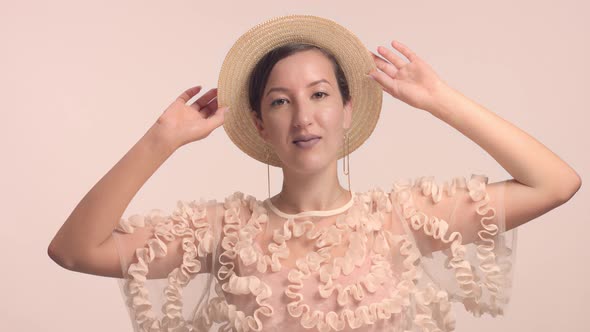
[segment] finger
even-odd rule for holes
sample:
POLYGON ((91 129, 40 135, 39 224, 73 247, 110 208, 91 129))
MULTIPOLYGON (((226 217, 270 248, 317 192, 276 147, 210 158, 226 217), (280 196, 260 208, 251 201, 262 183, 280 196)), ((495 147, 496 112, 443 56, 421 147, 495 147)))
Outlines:
POLYGON ((201 89, 202 88, 199 84, 199 86, 195 86, 188 89, 181 94, 177 99, 185 103, 198 93, 201 89))
POLYGON ((212 116, 208 118, 208 122, 207 123, 212 126, 212 130, 218 127, 224 123, 226 111, 230 107, 226 106, 216 110, 212 116))
POLYGON ((381 63, 386 64, 390 64, 390 62, 384 59, 378 55, 372 52, 370 52, 372 56, 375 63, 377 64, 381 63))
POLYGON ((381 72, 377 70, 371 70, 370 75, 374 80, 380 84, 385 91, 395 96, 394 91, 394 90, 397 85, 396 80, 395 80, 391 77, 385 73, 381 72))
POLYGON ((393 40, 391 43, 392 46, 406 57, 410 62, 414 61, 417 57, 417 55, 406 46, 403 44, 397 41, 393 40))
POLYGON ((397 69, 400 69, 407 64, 407 63, 398 56, 391 50, 385 47, 381 46, 380 45, 377 49, 379 53, 380 54, 385 58, 391 62, 397 69))
POLYGON ((370 52, 372 56, 375 61, 381 61, 389 63, 388 61, 382 58, 378 55, 373 52, 370 52))
POLYGON ((219 99, 215 98, 199 111, 204 112, 205 117, 207 118, 213 114, 218 108, 218 100, 219 99))
POLYGON ((197 110, 199 110, 204 107, 209 103, 211 99, 216 97, 217 93, 217 88, 212 88, 204 94, 193 103, 192 102, 191 107, 197 108, 197 110))
POLYGON ((398 70, 394 65, 380 57, 372 52, 371 52, 377 68, 389 75, 389 76, 394 77, 398 70))

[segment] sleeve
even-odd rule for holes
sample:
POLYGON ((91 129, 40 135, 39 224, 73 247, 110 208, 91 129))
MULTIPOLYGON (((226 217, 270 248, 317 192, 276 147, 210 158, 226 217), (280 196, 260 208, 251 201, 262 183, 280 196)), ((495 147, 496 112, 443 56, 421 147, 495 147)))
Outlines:
POLYGON ((419 283, 424 285, 433 284, 447 292, 450 301, 462 303, 469 312, 478 317, 485 313, 495 316, 502 315, 508 304, 512 280, 516 249, 516 229, 505 231, 504 196, 506 181, 489 184, 486 175, 471 174, 470 180, 459 175, 440 185, 433 176, 423 177, 408 181, 395 181, 392 195, 399 205, 395 210, 405 230, 413 240, 421 255, 420 264, 424 274, 419 283))
POLYGON ((186 325, 185 317, 192 314, 192 319, 203 309, 203 305, 212 293, 213 274, 219 242, 219 226, 223 217, 223 205, 213 200, 207 202, 203 198, 199 201, 178 201, 176 209, 170 214, 164 214, 161 210, 155 209, 145 214, 135 214, 121 220, 113 234, 119 255, 123 278, 118 280, 119 286, 131 319, 134 331, 171 330, 186 325), (151 308, 162 308, 157 311, 151 308))

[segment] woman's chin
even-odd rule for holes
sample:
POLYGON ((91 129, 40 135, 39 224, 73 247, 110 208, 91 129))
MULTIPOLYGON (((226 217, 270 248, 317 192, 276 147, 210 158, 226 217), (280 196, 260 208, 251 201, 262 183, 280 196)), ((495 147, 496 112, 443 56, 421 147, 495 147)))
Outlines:
POLYGON ((283 165, 287 165, 285 167, 297 173, 304 174, 310 174, 317 173, 323 171, 330 166, 331 163, 336 160, 331 161, 319 156, 308 156, 306 157, 301 157, 293 159, 287 160, 283 160, 283 165))

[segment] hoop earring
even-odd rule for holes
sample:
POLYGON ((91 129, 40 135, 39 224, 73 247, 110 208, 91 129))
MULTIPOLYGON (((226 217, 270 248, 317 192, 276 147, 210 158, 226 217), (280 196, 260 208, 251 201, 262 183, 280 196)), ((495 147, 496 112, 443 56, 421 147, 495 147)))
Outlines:
POLYGON ((351 190, 350 179, 350 165, 349 156, 350 152, 349 139, 348 131, 343 136, 344 140, 343 144, 343 148, 346 150, 344 152, 345 154, 343 162, 343 171, 346 176, 347 174, 348 182, 348 189, 351 194, 352 194, 351 190))
POLYGON ((270 156, 270 150, 269 148, 265 146, 266 157, 267 171, 267 186, 268 198, 270 201, 270 168, 269 164, 270 156))

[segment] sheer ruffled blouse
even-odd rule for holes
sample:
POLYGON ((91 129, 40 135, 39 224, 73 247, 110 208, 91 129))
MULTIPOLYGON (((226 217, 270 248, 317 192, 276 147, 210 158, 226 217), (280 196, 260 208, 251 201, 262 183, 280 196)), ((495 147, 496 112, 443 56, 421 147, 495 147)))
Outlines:
POLYGON ((366 192, 354 192, 349 202, 337 209, 287 214, 276 208, 268 199, 261 201, 237 191, 222 201, 179 201, 172 214, 166 215, 157 210, 123 219, 114 233, 119 250, 124 278, 119 282, 135 331, 452 331, 456 327, 451 302, 460 302, 475 316, 487 313, 493 316, 502 314, 508 303, 516 237, 516 230, 504 231, 504 182, 488 185, 488 177, 473 174, 468 181, 461 176, 439 185, 433 177, 396 181, 389 193, 377 188, 366 192), (142 242, 134 233, 139 229, 150 236, 142 242))

